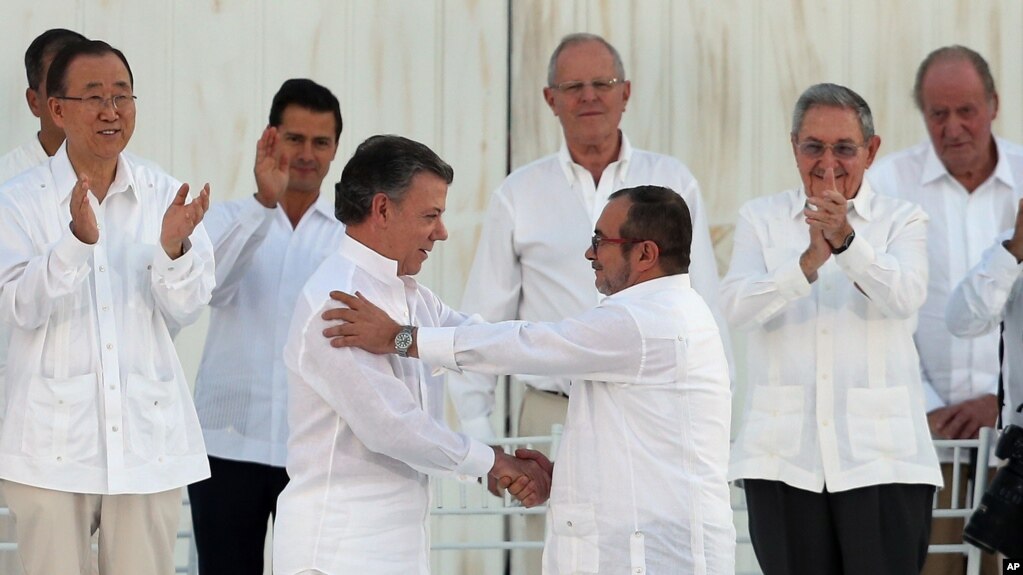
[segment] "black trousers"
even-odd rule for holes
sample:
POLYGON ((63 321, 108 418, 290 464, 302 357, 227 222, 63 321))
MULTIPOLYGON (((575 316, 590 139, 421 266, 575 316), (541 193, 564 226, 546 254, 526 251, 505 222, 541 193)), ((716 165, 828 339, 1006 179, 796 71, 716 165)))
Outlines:
POLYGON ((200 575, 262 575, 264 566, 263 555, 268 518, 275 516, 277 498, 289 481, 285 468, 210 457, 211 477, 188 487, 200 575))
POLYGON ((919 575, 927 554, 934 486, 914 484, 890 484, 871 486, 836 493, 830 492, 816 493, 795 488, 778 481, 744 479, 751 539, 758 560, 765 575, 919 575))

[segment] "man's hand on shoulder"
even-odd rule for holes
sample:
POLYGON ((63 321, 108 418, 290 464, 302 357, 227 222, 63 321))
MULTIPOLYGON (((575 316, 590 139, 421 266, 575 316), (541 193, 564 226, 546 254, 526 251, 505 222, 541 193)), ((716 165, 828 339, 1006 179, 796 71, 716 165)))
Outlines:
MULTIPOLYGON (((340 291, 332 291, 329 297, 345 306, 329 309, 321 315, 322 319, 331 322, 340 322, 325 329, 323 333, 333 347, 356 347, 375 354, 384 354, 395 353, 395 339, 402 327, 358 291, 353 295, 340 291)), ((410 356, 416 357, 415 336, 413 332, 413 344, 408 351, 410 356)))

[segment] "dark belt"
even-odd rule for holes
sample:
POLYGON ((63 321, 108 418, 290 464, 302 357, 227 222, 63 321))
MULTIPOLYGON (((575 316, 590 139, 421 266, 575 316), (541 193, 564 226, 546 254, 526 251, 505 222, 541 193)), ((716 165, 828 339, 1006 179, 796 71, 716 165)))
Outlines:
POLYGON ((538 391, 556 396, 566 399, 568 399, 568 395, 564 393, 559 391, 547 390, 537 388, 533 388, 538 391))

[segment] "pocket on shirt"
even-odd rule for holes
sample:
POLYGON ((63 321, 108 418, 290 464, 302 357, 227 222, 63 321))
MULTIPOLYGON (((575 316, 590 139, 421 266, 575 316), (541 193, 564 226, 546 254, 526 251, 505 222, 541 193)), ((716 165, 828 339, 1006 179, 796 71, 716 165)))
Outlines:
POLYGON ((559 570, 563 573, 594 574, 598 573, 600 557, 599 550, 599 536, 594 507, 590 504, 556 504, 551 506, 551 519, 552 523, 549 527, 557 538, 556 551, 557 555, 556 560, 559 570))
POLYGON ((908 389, 903 387, 894 388, 874 389, 859 388, 849 389, 847 396, 847 408, 850 447, 853 458, 862 462, 886 457, 903 457, 915 454, 917 450, 916 432, 913 422, 908 389))
POLYGON ((127 379, 126 392, 127 405, 126 416, 130 444, 133 452, 147 459, 169 453, 180 454, 186 451, 187 445, 184 426, 178 403, 177 382, 173 378, 165 381, 153 380, 137 375, 129 375, 127 379))
POLYGON ((805 389, 801 386, 755 386, 753 390, 750 408, 747 414, 743 436, 744 446, 751 455, 775 455, 789 457, 798 454, 801 448, 804 416, 805 389))
POLYGON ((68 378, 55 378, 33 377, 28 391, 22 447, 25 453, 41 457, 53 458, 59 461, 81 460, 97 455, 99 446, 99 412, 96 400, 97 394, 97 374, 85 374, 68 378))

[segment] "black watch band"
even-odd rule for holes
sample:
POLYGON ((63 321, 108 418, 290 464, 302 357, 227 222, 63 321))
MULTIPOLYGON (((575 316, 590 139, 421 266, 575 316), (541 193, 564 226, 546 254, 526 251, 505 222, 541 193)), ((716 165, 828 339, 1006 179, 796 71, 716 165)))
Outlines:
POLYGON ((845 239, 841 245, 837 247, 832 247, 831 252, 833 255, 837 255, 843 253, 849 248, 853 241, 856 234, 854 229, 845 239))

